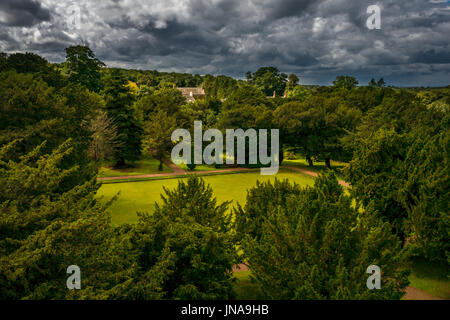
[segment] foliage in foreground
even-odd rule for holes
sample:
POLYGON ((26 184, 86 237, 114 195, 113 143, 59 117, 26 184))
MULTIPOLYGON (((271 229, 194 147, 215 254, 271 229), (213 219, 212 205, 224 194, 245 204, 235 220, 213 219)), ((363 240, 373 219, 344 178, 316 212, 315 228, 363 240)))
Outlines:
POLYGON ((98 186, 94 179, 81 184, 61 193, 60 184, 64 183, 64 179, 79 169, 75 167, 60 170, 59 165, 65 157, 69 157, 74 150, 69 140, 50 154, 42 154, 43 144, 16 162, 6 160, 8 153, 13 147, 14 142, 0 149, 0 299, 58 299, 71 298, 73 293, 66 288, 67 267, 73 264, 80 265, 83 271, 83 289, 82 294, 90 296, 90 291, 94 288, 99 291, 114 278, 112 269, 117 267, 108 253, 107 239, 111 236, 109 226, 109 217, 105 212, 105 207, 94 200, 98 186))
POLYGON ((111 227, 106 204, 102 204, 95 197, 98 187, 94 178, 62 193, 60 186, 64 179, 79 170, 77 166, 67 169, 60 169, 59 164, 74 151, 70 139, 49 154, 43 153, 44 144, 16 161, 7 159, 16 142, 7 145, 0 149, 0 299, 227 299, 233 297, 232 267, 235 262, 235 248, 230 227, 230 217, 226 213, 229 203, 217 204, 211 189, 199 178, 190 177, 186 182, 181 181, 175 191, 165 190, 162 203, 153 215, 141 214, 137 225, 124 225, 116 229, 111 227), (68 290, 66 286, 67 275, 66 270, 69 265, 78 265, 82 273, 82 290, 68 290))
POLYGON ((401 239, 410 244, 413 254, 421 256, 427 259, 449 264, 450 222, 449 207, 450 197, 449 193, 450 187, 449 172, 450 132, 448 111, 430 110, 409 95, 401 92, 371 111, 352 137, 353 141, 354 155, 346 171, 346 180, 352 184, 352 193, 363 206, 373 205, 382 217, 393 225, 394 231, 401 239), (403 101, 400 108, 390 100, 403 101), (382 117, 390 119, 387 123, 382 117))
POLYGON ((320 176, 316 181, 315 186, 302 189, 295 185, 291 185, 289 181, 259 184, 249 191, 246 206, 238 208, 236 212, 238 231, 243 251, 243 257, 250 267, 255 280, 267 298, 274 299, 400 299, 408 282, 405 261, 405 253, 398 238, 393 234, 389 223, 383 221, 369 208, 362 212, 353 206, 351 198, 345 194, 332 172, 328 176, 320 176), (368 290, 366 286, 367 275, 366 268, 371 265, 379 265, 382 271, 381 290, 368 290))
POLYGON ((114 289, 113 298, 140 299, 152 299, 156 298, 175 299, 229 299, 233 297, 233 290, 232 267, 235 262, 235 248, 231 231, 230 217, 226 213, 229 203, 217 204, 210 186, 206 186, 204 180, 194 176, 190 176, 185 183, 181 179, 176 190, 165 189, 165 195, 162 195, 162 205, 157 205, 154 214, 140 214, 139 222, 126 235, 126 241, 130 249, 128 254, 134 257, 132 266, 129 271, 130 279, 114 289))

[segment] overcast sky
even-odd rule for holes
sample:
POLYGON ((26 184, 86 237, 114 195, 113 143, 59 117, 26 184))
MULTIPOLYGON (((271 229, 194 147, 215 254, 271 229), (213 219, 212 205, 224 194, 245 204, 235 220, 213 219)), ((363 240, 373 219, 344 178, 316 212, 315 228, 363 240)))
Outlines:
POLYGON ((282 72, 298 74, 303 84, 329 84, 337 75, 346 74, 356 76, 363 85, 373 77, 384 77, 389 84, 406 86, 411 85, 450 85, 450 1, 442 0, 212 0, 79 0, 75 1, 53 0, 0 0, 0 52, 35 52, 54 62, 64 61, 64 48, 74 44, 87 43, 100 59, 110 66, 206 74, 224 74, 243 79, 246 71, 253 71, 262 66, 277 66, 282 72), (369 30, 366 25, 368 5, 378 5, 381 9, 381 30, 369 30))

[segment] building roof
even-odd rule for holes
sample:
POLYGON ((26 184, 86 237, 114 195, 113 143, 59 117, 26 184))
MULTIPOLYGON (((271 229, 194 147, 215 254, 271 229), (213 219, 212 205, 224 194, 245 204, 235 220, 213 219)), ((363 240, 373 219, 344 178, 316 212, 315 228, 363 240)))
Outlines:
POLYGON ((205 96, 204 88, 190 87, 177 88, 179 87, 175 88, 180 91, 185 98, 186 98, 188 102, 194 102, 196 97, 201 97, 205 96))

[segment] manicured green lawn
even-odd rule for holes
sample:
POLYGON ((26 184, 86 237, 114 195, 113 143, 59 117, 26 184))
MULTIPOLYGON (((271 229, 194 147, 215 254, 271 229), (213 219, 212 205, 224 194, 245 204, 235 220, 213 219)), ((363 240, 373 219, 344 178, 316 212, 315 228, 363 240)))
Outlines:
POLYGON ((157 173, 163 173, 172 172, 172 170, 165 165, 163 165, 163 170, 161 171, 158 170, 159 161, 155 159, 148 155, 144 155, 141 160, 137 161, 132 167, 121 169, 114 169, 111 164, 107 164, 100 168, 98 176, 101 177, 110 177, 134 175, 139 175, 157 173))
MULTIPOLYGON (((153 212, 155 201, 160 201, 160 195, 163 191, 163 186, 174 189, 178 183, 178 179, 165 179, 163 180, 155 180, 149 181, 103 184, 98 193, 99 196, 104 196, 105 199, 110 199, 120 191, 120 194, 117 201, 113 203, 110 209, 112 217, 112 224, 117 225, 124 223, 133 223, 137 221, 136 211, 145 212, 153 212)), ((255 185, 257 180, 264 181, 277 179, 288 179, 301 185, 312 185, 314 182, 314 178, 299 173, 286 170, 280 170, 278 174, 273 176, 261 176, 259 171, 246 173, 231 174, 210 176, 203 177, 207 183, 211 185, 219 202, 230 200, 235 204, 237 201, 244 205, 246 197, 247 190, 255 185)))
POLYGON ((445 299, 450 299, 450 270, 444 266, 433 263, 427 262, 421 259, 413 259, 411 262, 411 273, 409 278, 411 286, 422 290, 437 297, 445 299))

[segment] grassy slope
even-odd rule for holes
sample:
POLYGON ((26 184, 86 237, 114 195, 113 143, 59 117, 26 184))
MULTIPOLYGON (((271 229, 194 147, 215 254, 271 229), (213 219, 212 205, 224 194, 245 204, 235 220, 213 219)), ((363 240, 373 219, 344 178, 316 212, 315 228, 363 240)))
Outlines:
MULTIPOLYGON (((160 195, 163 191, 163 185, 167 188, 175 188, 178 183, 178 179, 166 179, 160 180, 124 183, 110 184, 103 184, 99 191, 99 195, 109 199, 119 192, 121 192, 117 201, 111 206, 112 218, 112 223, 116 225, 124 223, 135 223, 137 219, 136 211, 143 211, 152 212, 154 209, 154 202, 160 200, 160 195)), ((255 172, 202 177, 211 185, 219 202, 229 200, 233 200, 244 204, 246 196, 246 191, 255 185, 257 180, 264 181, 277 179, 288 179, 301 185, 313 184, 313 178, 298 173, 294 173, 290 171, 281 170, 276 176, 262 176, 259 171, 255 172)))
POLYGON ((420 289, 437 297, 445 299, 450 299, 450 283, 449 279, 450 275, 449 269, 444 266, 428 262, 424 260, 420 259, 413 259, 411 262, 411 274, 409 278, 411 286, 420 289))
POLYGON ((101 177, 109 177, 122 176, 137 175, 157 173, 163 173, 172 172, 172 170, 165 165, 163 165, 163 170, 158 172, 159 161, 147 155, 140 160, 135 163, 133 167, 122 169, 116 169, 112 168, 111 164, 108 164, 101 168, 100 168, 98 176, 101 177))

